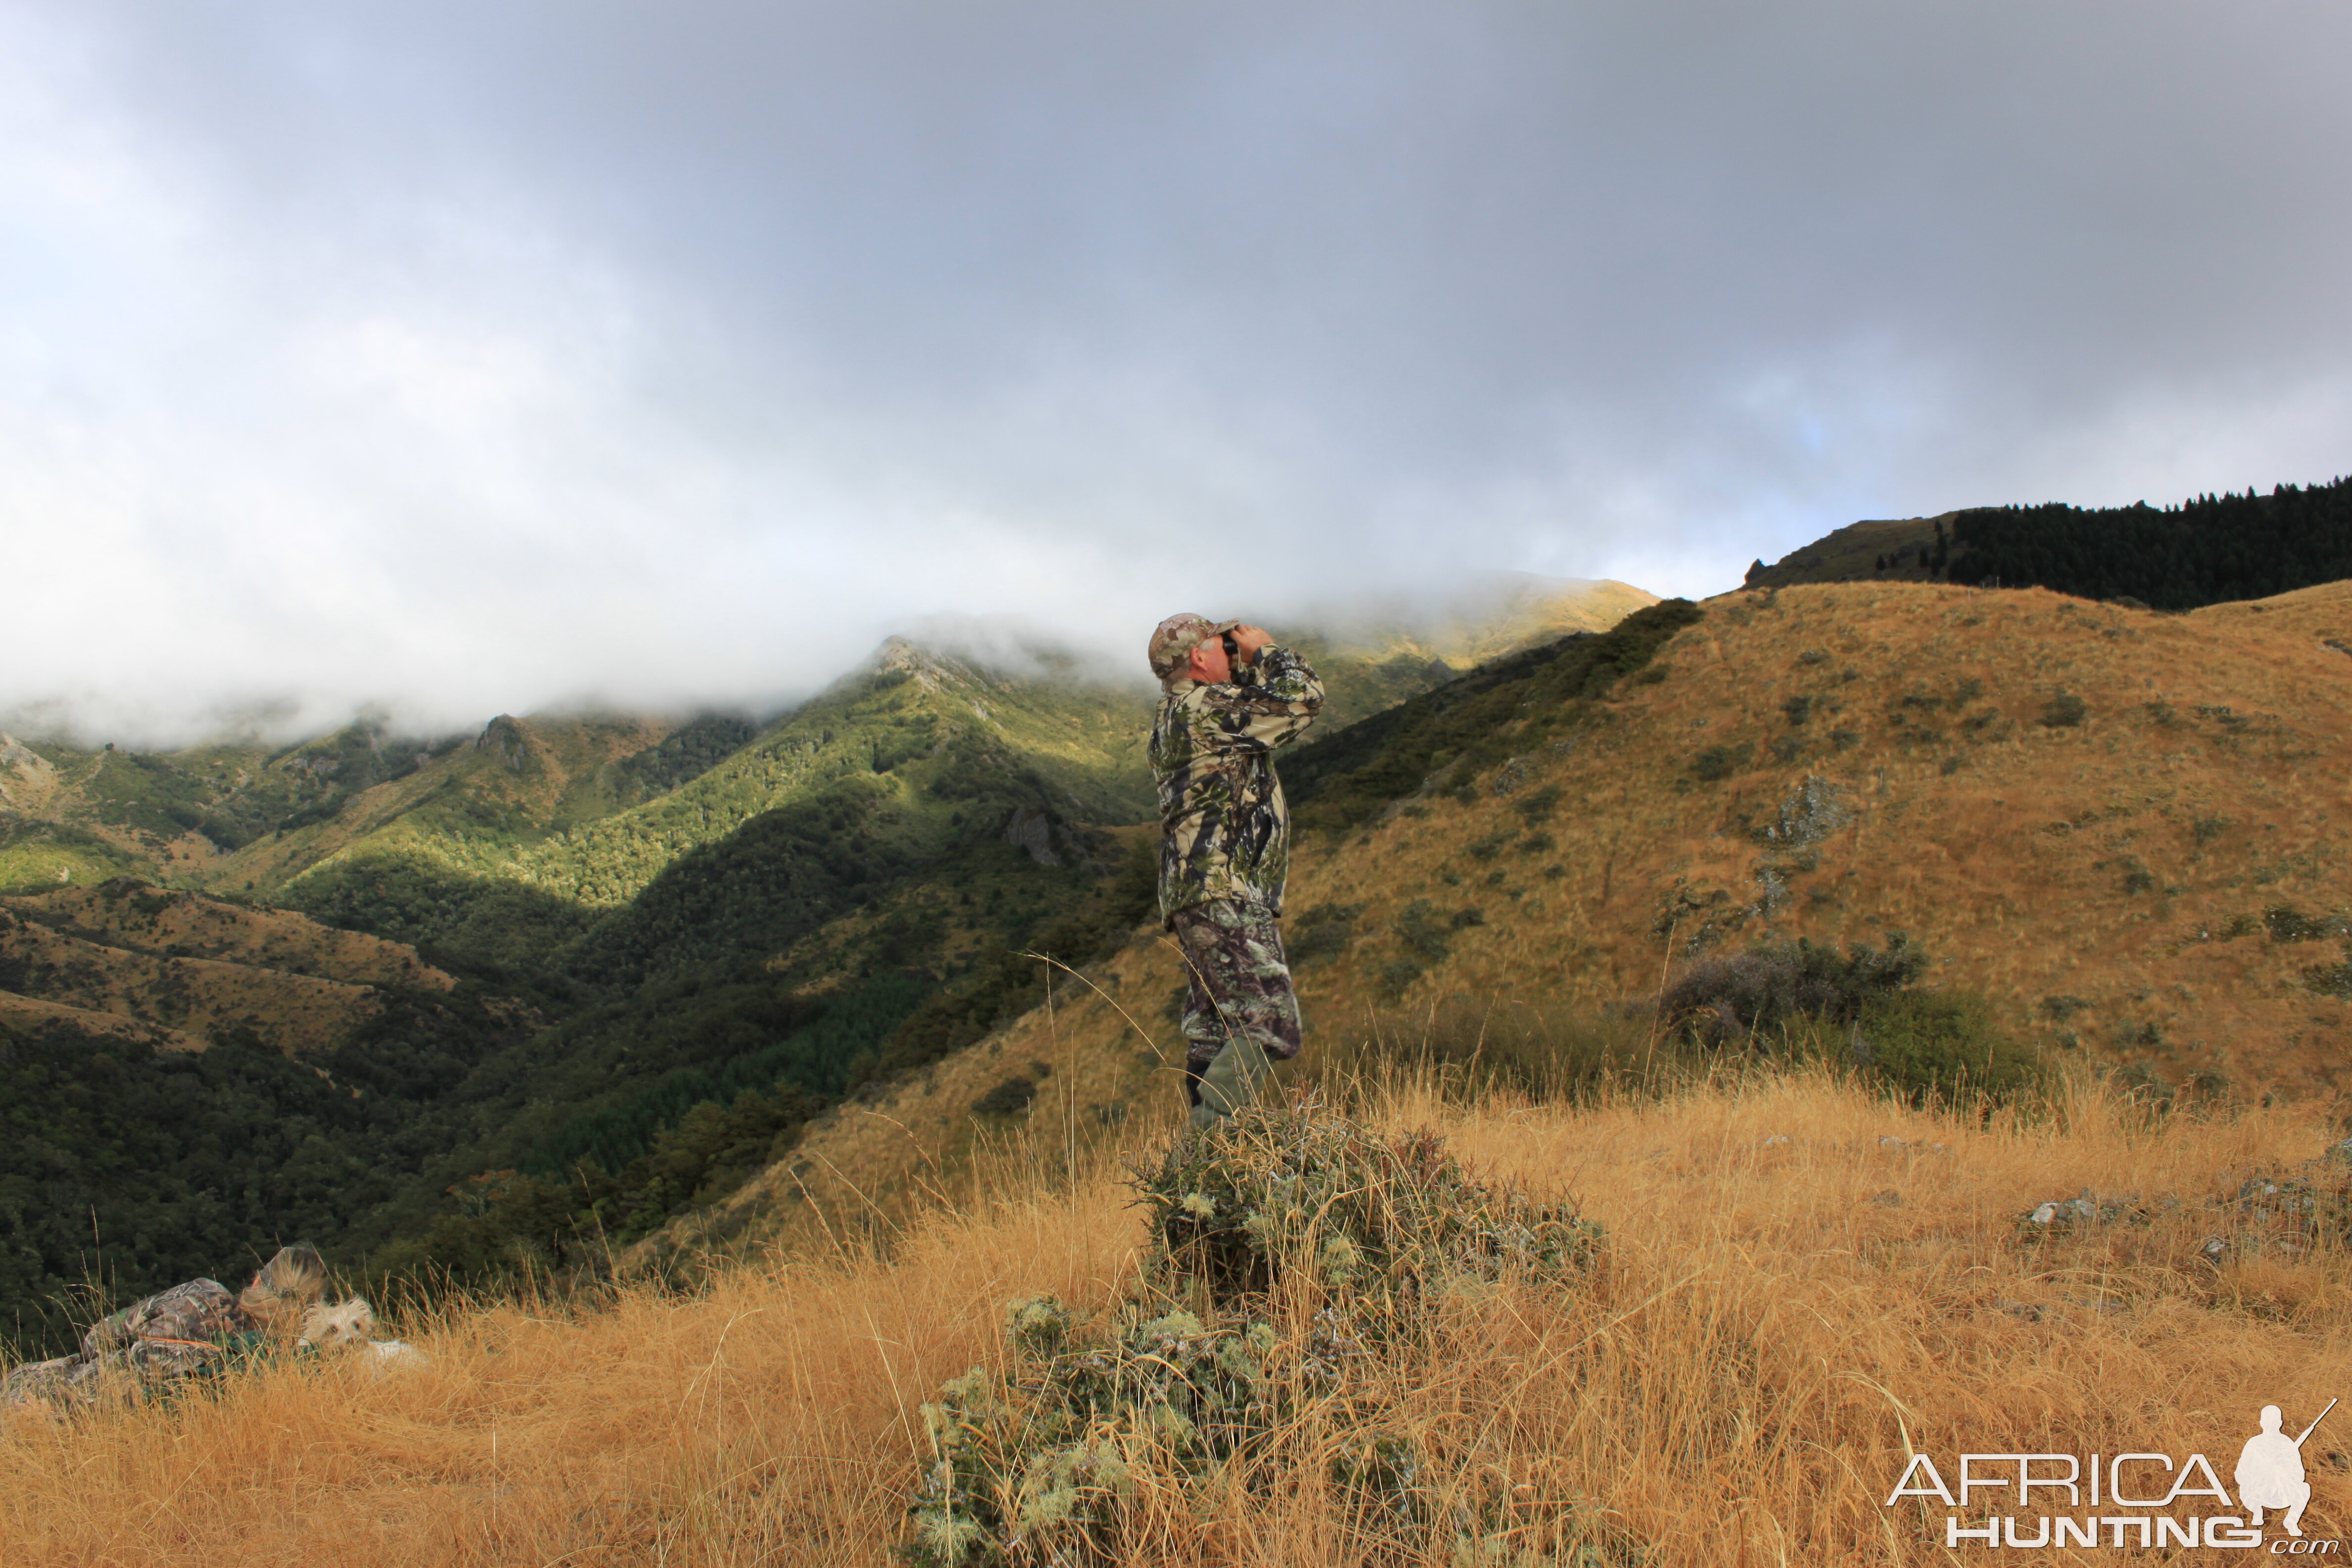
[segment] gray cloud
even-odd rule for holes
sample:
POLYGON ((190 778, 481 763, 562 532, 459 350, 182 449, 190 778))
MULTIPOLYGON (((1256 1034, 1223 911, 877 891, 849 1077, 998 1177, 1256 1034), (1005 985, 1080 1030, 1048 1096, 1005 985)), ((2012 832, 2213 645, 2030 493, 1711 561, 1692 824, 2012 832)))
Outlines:
POLYGON ((0 626, 0 708, 54 696, 135 722, 268 700, 305 716, 377 698, 446 721, 593 695, 627 702, 781 700, 927 616, 1009 616, 1121 658, 1169 605, 1328 604, 1512 567, 1698 594, 1843 521, 2011 500, 2113 502, 2339 473, 2352 421, 2352 223, 2340 211, 2352 113, 2335 81, 2352 14, 2334 3, 1418 5, 0 5, 0 529, 11 613, 0 626))

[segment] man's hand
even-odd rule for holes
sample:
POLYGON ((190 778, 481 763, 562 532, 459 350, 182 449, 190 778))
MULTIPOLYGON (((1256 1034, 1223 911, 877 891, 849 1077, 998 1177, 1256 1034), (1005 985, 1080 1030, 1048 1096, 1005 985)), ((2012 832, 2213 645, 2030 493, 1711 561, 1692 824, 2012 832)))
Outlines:
POLYGON ((1270 634, 1264 629, 1255 626, 1236 626, 1230 634, 1241 661, 1245 664, 1255 665, 1259 650, 1275 641, 1270 634))

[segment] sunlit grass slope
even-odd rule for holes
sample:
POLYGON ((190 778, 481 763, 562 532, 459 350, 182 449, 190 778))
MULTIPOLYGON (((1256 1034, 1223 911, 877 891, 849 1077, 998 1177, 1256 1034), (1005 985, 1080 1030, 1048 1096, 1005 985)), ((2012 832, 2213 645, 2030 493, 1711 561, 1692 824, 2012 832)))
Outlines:
POLYGON ((325 926, 288 910, 250 908, 196 894, 113 881, 97 888, 67 888, 43 894, 0 898, 0 1013, 28 1027, 59 1017, 103 1035, 123 1034, 122 1022, 169 1031, 171 1049, 202 1048, 215 1038, 232 1035, 290 1055, 321 1053, 342 1044, 383 1011, 382 987, 446 992, 454 983, 404 945, 325 926))
POLYGON ((2265 615, 2222 607, 2178 617, 2126 611, 2043 594, 1896 584, 1811 586, 1720 598, 1580 733, 1452 791, 1433 790, 1346 843, 1329 839, 1297 858, 1289 900, 1295 930, 1319 907, 1339 916, 1329 958, 1304 965, 1306 991, 1323 1016, 1455 993, 1597 1000, 1654 992, 1667 940, 1678 957, 1772 937, 1879 944, 1901 929, 1936 962, 1928 984, 1981 988, 2015 1025, 2179 1079, 2206 1069, 2242 1085, 2335 1083, 2344 1066, 2352 846, 2352 660, 2327 642, 2352 624, 2352 584, 2265 615))
MULTIPOLYGON (((2314 1175, 2340 1226, 2344 1171, 2306 1162, 2337 1136, 2317 1104, 2164 1119, 2078 1079, 2052 1116, 1984 1121, 1913 1112, 1821 1076, 1758 1074, 1575 1109, 1493 1100, 1465 1108, 1409 1084, 1371 1092, 1358 1114, 1397 1131, 1429 1125, 1477 1173, 1581 1204, 1608 1231, 1599 1265, 1569 1283, 1509 1284, 1452 1297, 1427 1332, 1349 1373, 1348 1398, 1311 1402, 1292 1416, 1307 1468, 1232 1489, 1183 1482, 1136 1448, 1131 1563, 1365 1563, 1382 1523, 1346 1506, 1323 1464, 1362 1436, 1349 1411, 1376 1404, 1451 1467, 1413 1481, 1437 1507, 1472 1482, 1508 1499, 1501 1528, 1532 1544, 1572 1516, 1647 1565, 1941 1561, 1942 1510, 1882 1508, 1908 1452, 2205 1452, 2224 1468, 2259 1406, 2352 1384, 2352 1268, 2336 1239, 2308 1247, 2232 1200, 2251 1174, 2314 1175), (2069 1233, 2021 1232, 2023 1211, 2086 1190, 2140 1213, 2069 1233)), ((1094 1314, 1135 1287, 1147 1237, 1103 1155, 1061 1180, 1062 1141, 1040 1131, 983 1157, 977 1180, 914 1226, 824 1255, 756 1259, 682 1297, 628 1290, 599 1310, 519 1306, 456 1310, 412 1331, 432 1365, 373 1381, 356 1368, 280 1367, 173 1408, 97 1416, 66 1427, 16 1423, 0 1447, 0 1538, 22 1564, 357 1563, 887 1563, 928 1445, 919 1406, 969 1367, 1003 1367, 1005 1305, 1042 1292, 1094 1314)), ((2315 1443, 2308 1535, 2334 1536, 2352 1523, 2341 1436, 2315 1443)), ((1161 1143, 1171 1108, 1157 1104, 1121 1140, 1139 1158, 1161 1143)), ((1281 1322, 1310 1321, 1313 1287, 1281 1322)), ((1447 1562, 1443 1547, 1380 1561, 1447 1562)))
MULTIPOLYGON (((2231 1085, 2238 1093, 2334 1088, 2345 1069, 2352 950, 2352 584, 2165 617, 2042 594, 1888 584, 1727 595, 1601 702, 1477 776, 1440 760, 1422 787, 1358 830, 1306 835, 1293 862, 1286 926, 1314 1052, 1322 1033, 1458 1005, 1639 1003, 1678 964, 1763 940, 1885 944, 1900 930, 1931 959, 1923 985, 1982 990, 2010 1029, 2059 1059, 2231 1085)), ((1181 963, 1149 927, 1040 1009, 870 1104, 845 1107, 813 1127, 798 1155, 680 1231, 687 1237, 761 1235, 803 1223, 804 1196, 837 1181, 896 1199, 929 1166, 951 1167, 972 1146, 975 1102, 1013 1079, 1054 1087, 1077 1139, 1103 1135, 1171 1075, 1181 963)))

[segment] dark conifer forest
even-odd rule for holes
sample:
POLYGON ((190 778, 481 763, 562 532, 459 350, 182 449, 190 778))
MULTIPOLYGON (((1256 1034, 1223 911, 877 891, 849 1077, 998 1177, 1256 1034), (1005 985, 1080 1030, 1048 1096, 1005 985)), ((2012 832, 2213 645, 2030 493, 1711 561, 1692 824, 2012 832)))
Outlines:
POLYGON ((2058 503, 1964 511, 1955 517, 1946 575, 1955 583, 2007 587, 2040 586, 2090 599, 2135 599, 2156 610, 2184 610, 2210 604, 2258 598, 2352 576, 2352 477, 2313 487, 2279 485, 2270 492, 2201 496, 2177 506, 2084 509, 2058 503))

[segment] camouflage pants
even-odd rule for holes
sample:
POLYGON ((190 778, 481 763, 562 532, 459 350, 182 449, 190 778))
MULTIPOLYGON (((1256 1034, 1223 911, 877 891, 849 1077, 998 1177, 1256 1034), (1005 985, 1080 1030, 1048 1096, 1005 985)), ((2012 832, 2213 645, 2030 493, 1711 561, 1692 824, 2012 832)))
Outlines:
POLYGON ((0 1383, 0 1408, 46 1405, 61 1412, 142 1400, 150 1393, 220 1364, 228 1355, 259 1342, 256 1323, 225 1288, 211 1279, 196 1279, 145 1299, 89 1327, 79 1353, 17 1368, 0 1383))
POLYGON ((1193 1105, 1201 1104, 1201 1080, 1230 1037, 1244 1037, 1272 1059, 1290 1059, 1300 1052, 1302 1038, 1300 1016, 1275 914, 1261 904, 1218 899, 1178 910, 1171 923, 1191 973, 1181 1026, 1187 1044, 1187 1079, 1193 1105))
POLYGON ((0 1408, 46 1406, 59 1412, 140 1402, 154 1390, 215 1365, 229 1352, 224 1346, 191 1342, 139 1341, 122 1348, 80 1353, 19 1367, 0 1383, 0 1408))

